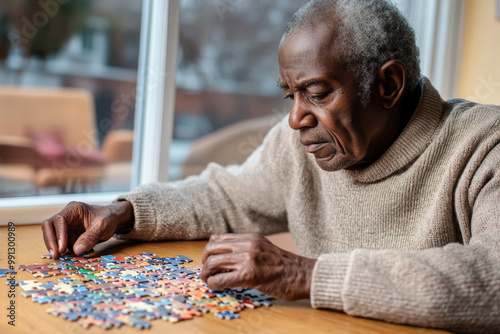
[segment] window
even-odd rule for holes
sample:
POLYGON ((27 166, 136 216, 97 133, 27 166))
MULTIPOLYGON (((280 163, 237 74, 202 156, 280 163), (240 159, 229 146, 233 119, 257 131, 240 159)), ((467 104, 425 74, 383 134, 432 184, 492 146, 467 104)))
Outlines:
POLYGON ((134 187, 134 168, 131 159, 140 116, 136 109, 136 86, 140 70, 139 52, 144 46, 142 41, 149 30, 140 27, 149 24, 142 18, 150 14, 142 9, 151 1, 119 0, 26 1, 6 0, 0 2, 0 207, 0 226, 7 223, 4 219, 14 220, 18 223, 36 223, 58 211, 71 199, 97 203, 109 202, 119 193, 134 187))
POLYGON ((0 30, 6 43, 2 43, 0 77, 0 197, 41 196, 74 193, 124 191, 130 189, 130 181, 135 107, 134 103, 137 77, 142 1, 104 0, 97 1, 75 0, 69 2, 53 1, 11 1, 0 1, 0 30))
POLYGON ((457 86, 458 82, 459 63, 461 52, 461 46, 466 0, 428 0, 424 1, 414 0, 396 0, 397 5, 415 30, 416 40, 418 46, 420 50, 421 68, 422 74, 428 77, 440 93, 446 99, 456 97, 457 86))
MULTIPOLYGON (((273 86, 278 75, 277 48, 283 29, 291 16, 305 1, 222 1, 208 2, 200 0, 181 1, 180 28, 175 112, 170 170, 170 179, 174 180, 201 172, 209 162, 214 161, 224 165, 242 162, 260 143, 271 126, 279 120, 289 111, 290 105, 279 99, 281 92, 273 86)), ((412 0, 397 0, 397 4, 415 30, 418 45, 421 51, 422 73, 430 79, 446 99, 455 95, 455 83, 461 34, 460 29, 465 1, 448 1, 430 0, 425 2, 412 0)))
POLYGON ((275 86, 278 75, 277 49, 285 26, 291 16, 304 2, 299 0, 255 1, 213 1, 191 0, 181 2, 177 71, 174 128, 171 148, 170 179, 173 180, 200 173, 208 163, 214 161, 224 165, 240 163, 260 144, 269 129, 289 112, 290 103, 284 101, 282 91, 275 86))

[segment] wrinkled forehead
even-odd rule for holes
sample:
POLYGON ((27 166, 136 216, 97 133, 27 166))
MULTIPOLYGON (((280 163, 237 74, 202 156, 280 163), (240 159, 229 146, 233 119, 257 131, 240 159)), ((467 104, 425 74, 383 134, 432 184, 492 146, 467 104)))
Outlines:
POLYGON ((302 26, 283 36, 279 45, 278 52, 279 62, 280 66, 290 62, 302 61, 317 62, 340 62, 340 58, 341 50, 338 50, 339 44, 337 43, 338 37, 338 30, 330 24, 317 24, 313 26, 302 26))

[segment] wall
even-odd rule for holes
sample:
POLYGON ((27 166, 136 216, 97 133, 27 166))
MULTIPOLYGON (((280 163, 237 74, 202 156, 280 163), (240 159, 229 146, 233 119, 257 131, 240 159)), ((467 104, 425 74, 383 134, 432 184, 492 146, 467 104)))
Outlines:
POLYGON ((462 58, 459 75, 460 81, 457 86, 457 97, 463 98, 482 103, 500 105, 500 20, 495 18, 496 6, 496 0, 468 0, 466 9, 462 58))

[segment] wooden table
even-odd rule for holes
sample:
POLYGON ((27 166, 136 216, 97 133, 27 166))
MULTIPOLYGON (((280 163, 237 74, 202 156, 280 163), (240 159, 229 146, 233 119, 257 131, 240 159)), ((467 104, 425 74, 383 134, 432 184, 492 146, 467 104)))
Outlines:
MULTIPOLYGON (((172 324, 162 320, 152 320, 151 332, 204 333, 358 333, 409 333, 447 333, 443 331, 391 324, 374 320, 352 317, 335 311, 312 309, 308 300, 293 302, 275 300, 271 308, 247 309, 240 313, 241 318, 233 320, 221 320, 210 314, 205 314, 194 319, 172 324)), ((0 281, 0 333, 36 333, 59 334, 98 333, 103 330, 93 327, 87 330, 77 324, 46 313, 47 304, 40 305, 21 295, 22 289, 17 288, 15 302, 16 312, 15 327, 8 325, 7 311, 10 301, 6 279, 2 277, 0 281)), ((174 256, 180 254, 187 256, 195 261, 188 266, 200 266, 201 253, 207 241, 195 241, 140 243, 121 241, 112 239, 95 247, 97 256, 108 254, 125 256, 141 252, 152 252, 161 256, 174 256)), ((47 253, 43 240, 40 225, 15 226, 15 257, 16 265, 51 262, 51 260, 41 259, 41 255, 47 253)), ((7 269, 7 227, 0 227, 0 268, 7 269)), ((29 273, 18 269, 16 277, 19 281, 35 278, 29 273)), ((111 329, 116 333, 137 333, 136 329, 124 325, 121 329, 111 329)))

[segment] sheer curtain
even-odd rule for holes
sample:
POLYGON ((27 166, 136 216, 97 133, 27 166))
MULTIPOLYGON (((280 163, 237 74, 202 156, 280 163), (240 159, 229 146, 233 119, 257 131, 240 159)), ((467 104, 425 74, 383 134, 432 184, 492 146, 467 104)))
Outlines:
POLYGON ((434 85, 445 99, 454 97, 456 88, 456 82, 458 78, 458 66, 460 59, 460 55, 466 0, 396 0, 397 5, 409 21, 415 31, 418 45, 420 50, 421 64, 422 74, 430 78, 434 85))

